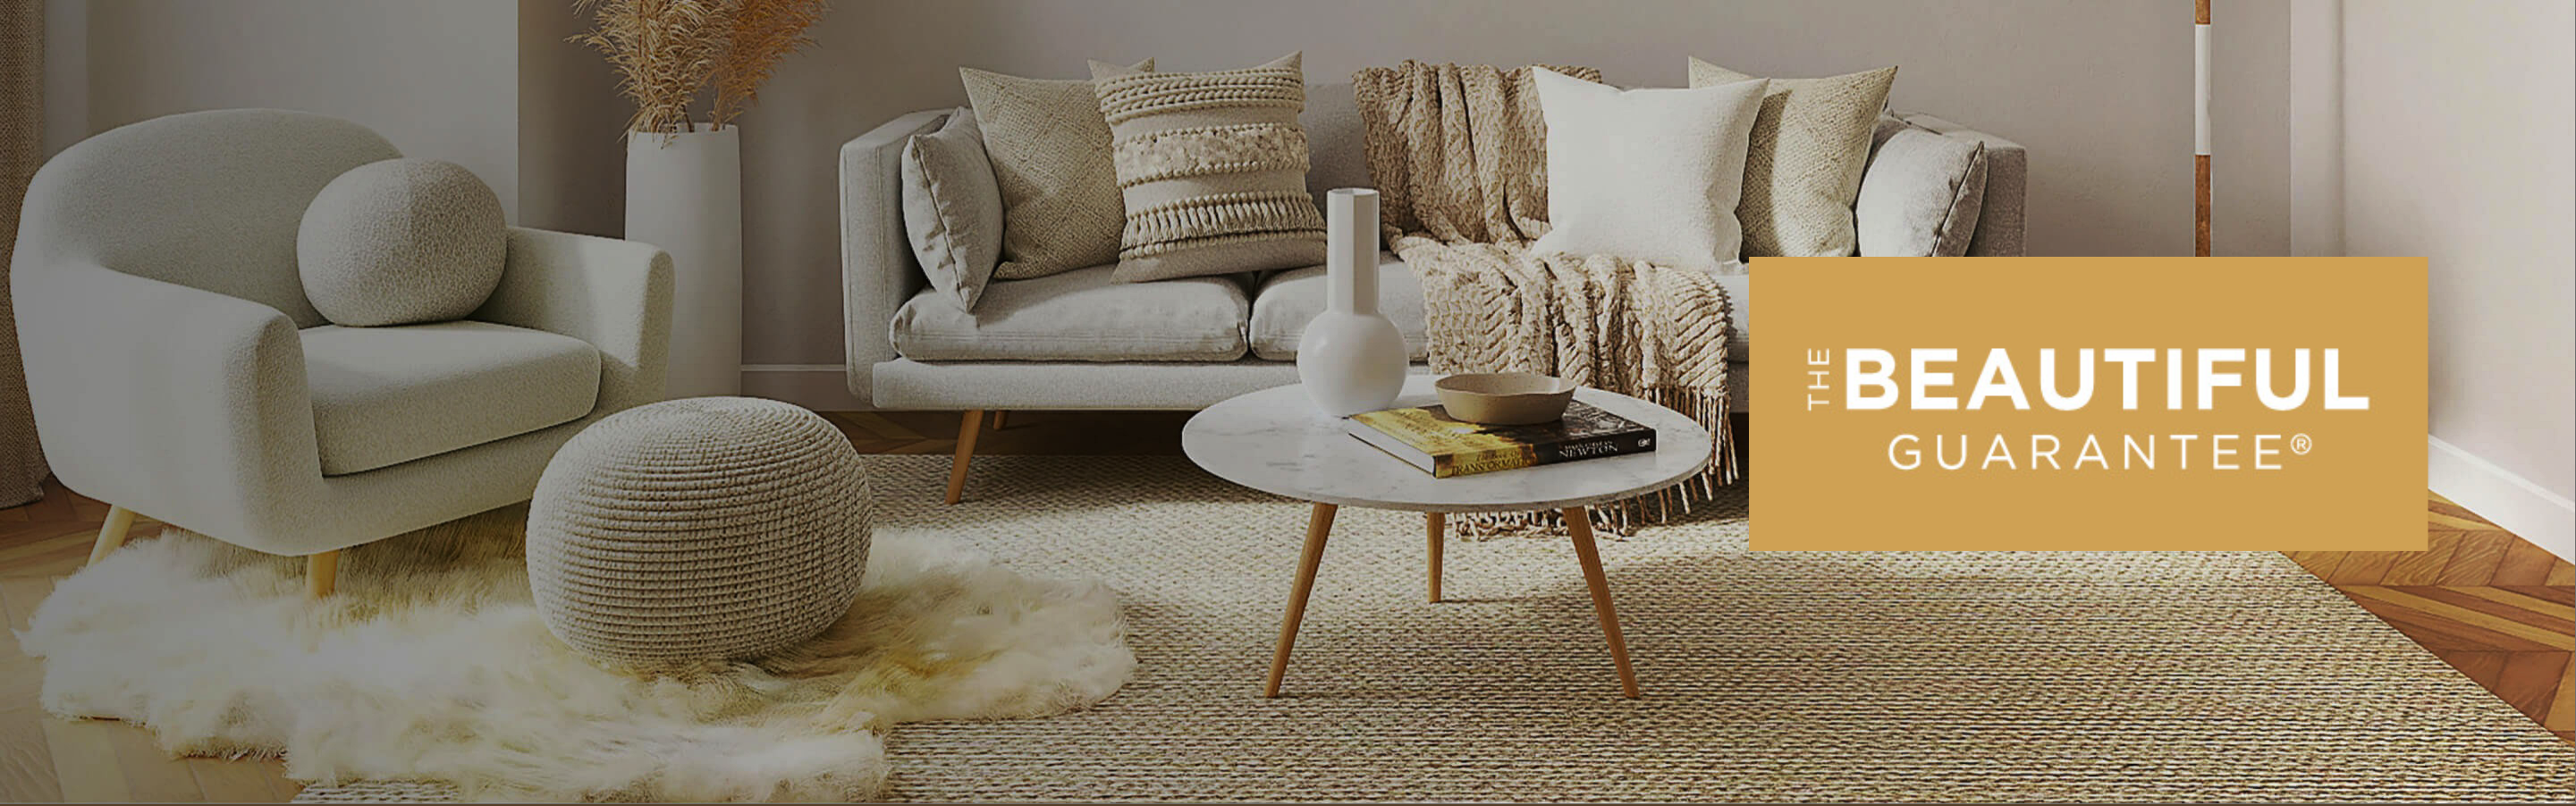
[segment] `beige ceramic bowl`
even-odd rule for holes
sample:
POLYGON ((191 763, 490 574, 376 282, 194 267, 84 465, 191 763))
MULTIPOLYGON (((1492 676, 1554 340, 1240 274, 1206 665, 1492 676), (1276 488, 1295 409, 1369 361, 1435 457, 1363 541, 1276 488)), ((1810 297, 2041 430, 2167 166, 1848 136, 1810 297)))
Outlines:
POLYGON ((1578 385, 1558 378, 1530 373, 1484 373, 1451 375, 1436 381, 1435 389, 1449 416, 1462 421, 1493 425, 1523 425, 1543 423, 1561 419, 1578 385))

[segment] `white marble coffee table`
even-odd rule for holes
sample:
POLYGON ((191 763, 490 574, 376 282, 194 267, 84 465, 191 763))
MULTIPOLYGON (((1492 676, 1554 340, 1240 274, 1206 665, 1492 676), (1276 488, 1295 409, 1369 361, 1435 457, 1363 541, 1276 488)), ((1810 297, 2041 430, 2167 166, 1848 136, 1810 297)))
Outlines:
MULTIPOLYGON (((1444 513, 1561 510, 1626 696, 1640 696, 1590 528, 1588 507, 1667 487, 1702 470, 1712 460, 1713 442, 1706 430, 1684 414, 1643 400, 1591 388, 1578 390, 1576 399, 1657 429, 1658 448, 1651 453, 1580 461, 1439 480, 1349 435, 1343 420, 1318 414, 1299 385, 1288 385, 1238 396, 1203 410, 1188 422, 1183 433, 1184 452, 1202 468, 1239 485, 1315 503, 1264 694, 1277 695, 1336 510, 1342 506, 1426 512, 1431 602, 1439 602, 1444 513)), ((1437 404, 1430 376, 1414 376, 1395 406, 1437 404)))

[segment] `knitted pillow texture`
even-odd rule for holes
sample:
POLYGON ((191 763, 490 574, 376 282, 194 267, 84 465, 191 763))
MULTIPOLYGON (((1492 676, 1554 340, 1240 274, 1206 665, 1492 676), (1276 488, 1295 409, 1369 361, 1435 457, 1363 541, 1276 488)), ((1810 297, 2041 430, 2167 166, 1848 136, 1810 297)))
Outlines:
POLYGON ((1305 267, 1324 262, 1326 227, 1305 184, 1310 148, 1298 118, 1306 100, 1300 53, 1293 54, 1250 68, 1200 73, 1151 73, 1092 61, 1091 66, 1100 111, 1112 133, 1113 164, 1125 211, 1115 279, 1127 282, 1305 267))
MULTIPOLYGON (((1771 80, 1751 137, 1738 216, 1743 228, 1744 256, 1852 256, 1856 250, 1856 235, 1853 212, 1870 151, 1872 132, 1896 75, 1895 67, 1824 78, 1771 80)), ((1694 58, 1689 61, 1690 87, 1707 87, 1750 80, 1754 77, 1694 58)))
MULTIPOLYGON (((1002 253, 994 278, 1028 279, 1116 261, 1124 211, 1111 158, 1111 137, 1089 80, 1050 80, 1023 78, 964 67, 959 71, 1002 195, 1004 218, 1002 253)), ((1149 58, 1132 69, 1151 72, 1155 63, 1149 58)))
POLYGON ((298 269, 306 295, 323 318, 341 326, 385 326, 456 320, 470 314, 492 294, 501 279, 506 253, 506 226, 498 196, 468 169, 446 161, 398 158, 353 167, 326 185, 308 206, 297 236, 298 269))
POLYGON ((939 296, 971 312, 999 263, 1004 227, 1002 199, 973 114, 961 108, 938 131, 909 138, 901 158, 901 203, 907 236, 925 276, 939 296))

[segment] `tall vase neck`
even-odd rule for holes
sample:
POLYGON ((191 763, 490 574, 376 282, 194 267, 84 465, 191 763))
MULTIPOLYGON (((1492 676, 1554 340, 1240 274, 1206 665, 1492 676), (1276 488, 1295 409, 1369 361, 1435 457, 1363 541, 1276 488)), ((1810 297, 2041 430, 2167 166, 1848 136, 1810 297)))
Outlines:
POLYGON ((1327 240, 1328 307, 1334 311, 1374 315, 1378 312, 1378 277, 1377 247, 1379 238, 1378 193, 1370 188, 1344 188, 1329 191, 1326 198, 1327 240))

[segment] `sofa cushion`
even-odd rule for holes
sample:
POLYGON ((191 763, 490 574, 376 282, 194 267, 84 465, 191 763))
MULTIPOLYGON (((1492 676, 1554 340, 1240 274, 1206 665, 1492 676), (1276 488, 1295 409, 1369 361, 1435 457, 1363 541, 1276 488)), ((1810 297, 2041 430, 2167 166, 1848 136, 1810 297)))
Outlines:
POLYGON ((1875 144, 1865 183, 1855 206, 1860 256, 1947 257, 1966 255, 1981 210, 1987 173, 1984 144, 1975 140, 1945 136, 1907 124, 1887 132, 1875 144))
POLYGON ((596 407, 601 376, 600 352, 584 341, 559 334, 476 321, 389 327, 320 326, 301 331, 310 400, 313 407, 322 473, 329 475, 357 473, 464 448, 580 419, 596 407))
POLYGON ((1325 204, 1324 197, 1330 190, 1348 187, 1374 187, 1365 156, 1363 126, 1359 113, 1354 85, 1347 83, 1307 84, 1305 107, 1298 119, 1307 136, 1310 155, 1306 181, 1307 188, 1319 209, 1325 204))
POLYGON ((1546 195, 1550 229, 1530 246, 1532 253, 1611 254, 1686 268, 1711 269, 1740 255, 1742 236, 1737 214, 1750 134, 1761 108, 1766 82, 1760 79, 1682 90, 1621 90, 1541 68, 1531 72, 1545 123, 1546 195))
POLYGON ((296 243, 297 268, 308 300, 332 323, 347 326, 398 325, 461 319, 483 304, 499 284, 505 266, 507 239, 504 211, 496 193, 469 170, 450 162, 421 159, 389 159, 353 168, 328 184, 313 198, 301 222, 296 243))
POLYGON ((926 290, 904 303, 891 322, 891 339, 899 355, 918 361, 1231 361, 1245 354, 1244 328, 1251 305, 1239 284, 1223 277, 1197 277, 1147 283, 1120 283, 1113 280, 1113 263, 1039 278, 995 282, 988 286, 975 311, 968 312, 926 290))
MULTIPOLYGON (((1254 298, 1248 332, 1253 354, 1263 360, 1294 361, 1305 326, 1325 309, 1329 285, 1322 265, 1275 273, 1264 281, 1254 298)), ((1427 356, 1427 323, 1424 301, 1417 276, 1392 252, 1381 252, 1379 268, 1379 310, 1395 324, 1405 344, 1409 361, 1421 361, 1427 356)))
MULTIPOLYGON (((1892 67, 1826 78, 1770 79, 1759 117, 1751 133, 1737 215, 1742 224, 1744 256, 1840 257, 1855 254, 1855 233, 1852 208, 1862 183, 1874 122, 1879 117, 1897 71, 1892 67)), ((1733 84, 1757 78, 1693 58, 1687 64, 1692 88, 1733 84)))
POLYGON ((901 204, 907 237, 930 285, 963 309, 971 310, 999 263, 1003 224, 1002 199, 973 114, 962 109, 937 131, 908 138, 901 159, 901 204))
POLYGON ((1117 277, 1130 282, 1294 268, 1319 262, 1324 258, 1325 222, 1305 188, 1309 147, 1297 117, 1303 106, 1302 55, 1294 53, 1254 67, 1201 73, 1154 73, 1091 62, 1100 109, 1113 134, 1113 164, 1126 209, 1117 277))
MULTIPOLYGON (((1022 279, 1064 272, 1115 259, 1125 212, 1111 157, 1111 134, 1090 81, 1031 79, 961 67, 960 76, 973 109, 1004 204, 1002 261, 993 275, 1001 279, 1022 279)), ((1153 59, 1138 63, 1136 70, 1153 71, 1153 59)))

